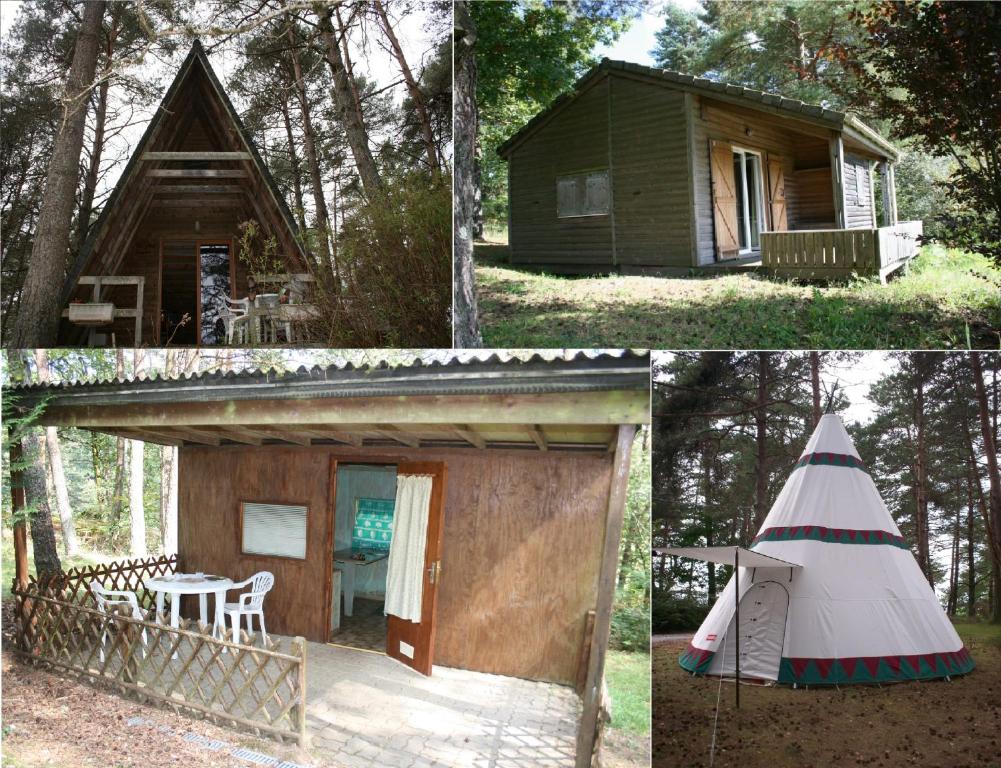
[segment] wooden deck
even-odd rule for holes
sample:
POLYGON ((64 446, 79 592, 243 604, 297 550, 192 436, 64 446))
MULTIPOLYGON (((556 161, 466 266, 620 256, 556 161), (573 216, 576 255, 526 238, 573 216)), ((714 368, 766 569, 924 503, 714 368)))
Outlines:
POLYGON ((923 229, 921 221, 908 221, 885 227, 873 228, 770 232, 761 234, 762 266, 777 275, 805 279, 827 279, 846 278, 852 275, 879 277, 881 281, 916 254, 923 229))

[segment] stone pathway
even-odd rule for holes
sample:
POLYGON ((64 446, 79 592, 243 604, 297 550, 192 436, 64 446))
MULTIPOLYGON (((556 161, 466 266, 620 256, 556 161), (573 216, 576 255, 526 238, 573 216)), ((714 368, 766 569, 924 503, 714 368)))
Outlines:
POLYGON ((388 768, 430 768, 437 765, 453 768, 560 768, 574 765, 576 730, 580 714, 579 699, 570 687, 434 666, 432 677, 424 677, 382 654, 310 643, 307 650, 307 724, 311 754, 340 768, 358 768, 376 765, 388 768))

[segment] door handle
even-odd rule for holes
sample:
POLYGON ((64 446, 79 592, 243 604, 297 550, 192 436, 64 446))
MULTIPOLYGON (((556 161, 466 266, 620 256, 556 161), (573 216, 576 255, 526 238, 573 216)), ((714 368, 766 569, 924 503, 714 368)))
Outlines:
POLYGON ((440 574, 441 570, 441 560, 437 560, 432 562, 430 566, 427 567, 430 584, 435 585, 440 574))

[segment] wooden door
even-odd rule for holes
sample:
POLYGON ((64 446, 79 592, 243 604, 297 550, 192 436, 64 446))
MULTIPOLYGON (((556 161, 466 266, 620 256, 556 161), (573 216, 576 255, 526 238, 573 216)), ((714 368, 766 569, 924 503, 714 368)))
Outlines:
POLYGON ((441 462, 400 462, 397 467, 397 475, 431 475, 433 479, 429 510, 424 567, 421 618, 420 623, 414 623, 391 615, 387 616, 386 654, 425 675, 431 675, 436 625, 436 610, 438 590, 441 577, 441 550, 444 514, 444 499, 446 476, 446 465, 441 462))
POLYGON ((769 157, 768 162, 768 168, 769 200, 771 216, 771 231, 784 231, 788 230, 783 166, 781 158, 769 157))
POLYGON ((715 251, 717 260, 738 258, 740 249, 738 234, 737 201, 733 163, 733 150, 730 144, 723 142, 710 140, 711 182, 713 201, 715 241, 715 251))

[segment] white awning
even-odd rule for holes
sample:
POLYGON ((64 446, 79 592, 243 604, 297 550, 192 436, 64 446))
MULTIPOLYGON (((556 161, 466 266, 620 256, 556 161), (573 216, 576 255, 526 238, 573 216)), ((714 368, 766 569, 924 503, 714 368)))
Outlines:
POLYGON ((739 563, 741 567, 760 568, 801 568, 801 565, 765 555, 745 548, 734 546, 725 546, 721 547, 696 547, 662 548, 653 549, 655 553, 679 556, 703 561, 729 565, 733 566, 739 552, 739 563))

